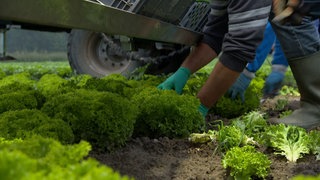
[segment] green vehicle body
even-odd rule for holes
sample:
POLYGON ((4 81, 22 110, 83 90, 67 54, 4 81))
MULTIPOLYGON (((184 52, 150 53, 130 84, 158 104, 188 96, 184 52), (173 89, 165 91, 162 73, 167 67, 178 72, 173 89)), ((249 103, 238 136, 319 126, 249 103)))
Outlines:
MULTIPOLYGON (((24 29, 38 30, 42 31, 65 32, 69 33, 68 48, 68 56, 71 67, 78 73, 90 74, 97 77, 100 77, 114 73, 120 73, 124 74, 132 72, 136 68, 146 63, 138 60, 148 58, 154 60, 158 57, 164 57, 183 48, 189 47, 197 43, 202 35, 201 31, 206 21, 206 15, 210 9, 207 2, 199 2, 192 0, 83 0, 0 0, 0 6, 0 44, 5 44, 5 30, 12 25, 17 25, 24 29), (131 58, 132 53, 137 58, 131 58)), ((159 73, 167 73, 175 70, 179 63, 166 61, 165 64, 154 63, 153 71, 159 73)), ((5 53, 5 48, 2 47, 1 51, 5 53)), ((179 57, 179 61, 185 57, 179 57)), ((187 55, 183 52, 181 56, 187 55)))

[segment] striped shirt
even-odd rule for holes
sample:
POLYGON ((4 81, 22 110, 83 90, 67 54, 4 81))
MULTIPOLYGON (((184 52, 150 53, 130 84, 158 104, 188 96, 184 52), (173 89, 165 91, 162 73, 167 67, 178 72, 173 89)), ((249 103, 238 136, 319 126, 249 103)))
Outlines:
POLYGON ((219 59, 222 64, 235 71, 242 72, 248 62, 253 62, 256 48, 262 40, 264 32, 271 9, 272 0, 211 0, 211 11, 208 17, 208 21, 203 30, 204 35, 202 41, 207 44, 218 54, 220 54, 219 59))

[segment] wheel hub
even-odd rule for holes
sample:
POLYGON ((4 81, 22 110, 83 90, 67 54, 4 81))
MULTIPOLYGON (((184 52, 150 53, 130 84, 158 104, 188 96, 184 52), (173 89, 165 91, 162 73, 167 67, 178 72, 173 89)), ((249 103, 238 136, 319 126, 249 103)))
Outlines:
MULTIPOLYGON (((98 45, 97 51, 98 50, 97 55, 98 53, 98 58, 108 69, 112 69, 114 71, 119 71, 123 70, 127 68, 131 62, 131 60, 126 57, 115 49, 105 40, 104 41, 103 37, 98 45)), ((121 43, 119 39, 112 38, 112 39, 112 41, 118 45, 120 47, 121 47, 121 43)), ((110 37, 107 38, 109 38, 111 39, 110 37)))

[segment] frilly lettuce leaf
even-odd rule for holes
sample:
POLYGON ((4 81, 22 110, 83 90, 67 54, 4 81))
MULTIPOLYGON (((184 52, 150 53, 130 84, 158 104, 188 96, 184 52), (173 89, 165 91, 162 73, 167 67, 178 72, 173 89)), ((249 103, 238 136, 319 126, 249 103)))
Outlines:
POLYGON ((309 145, 310 141, 308 134, 305 129, 299 127, 288 125, 288 126, 283 124, 279 124, 277 125, 272 125, 268 128, 267 133, 269 137, 271 146, 277 150, 276 154, 278 154, 282 155, 286 157, 288 161, 293 162, 295 162, 305 154, 308 154, 310 151, 309 145))

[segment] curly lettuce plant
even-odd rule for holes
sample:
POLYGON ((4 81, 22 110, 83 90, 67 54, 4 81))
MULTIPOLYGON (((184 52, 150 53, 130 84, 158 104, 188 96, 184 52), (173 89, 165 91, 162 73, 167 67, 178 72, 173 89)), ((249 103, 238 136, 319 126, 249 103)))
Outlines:
POLYGON ((295 162, 305 154, 308 154, 310 151, 309 147, 310 139, 306 130, 300 127, 288 125, 280 124, 276 125, 272 125, 267 129, 266 133, 270 142, 270 146, 276 149, 276 154, 279 154, 285 156, 289 162, 295 162))
POLYGON ((237 127, 245 134, 249 137, 251 137, 256 141, 260 143, 263 143, 263 138, 262 138, 268 126, 266 121, 264 117, 264 113, 263 113, 259 111, 252 111, 232 121, 232 125, 237 127))
POLYGON ((58 165, 64 168, 68 164, 74 164, 78 163, 88 156, 88 155, 91 150, 91 146, 87 141, 82 141, 76 144, 63 144, 59 141, 52 138, 45 137, 37 135, 34 135, 24 139, 15 139, 9 140, 4 138, 0 138, 0 151, 5 149, 13 151, 19 151, 33 159, 41 160, 39 162, 42 168, 48 168, 52 165, 58 165))
POLYGON ((243 103, 241 99, 234 99, 234 100, 230 98, 226 95, 219 99, 213 108, 210 109, 210 112, 221 116, 227 118, 233 118, 241 116, 241 115, 249 112, 254 110, 258 108, 260 104, 260 96, 253 92, 251 88, 250 89, 250 85, 245 94, 245 100, 243 103))
POLYGON ((249 146, 238 147, 234 147, 229 150, 225 155, 222 160, 222 164, 224 168, 229 169, 230 169, 230 175, 236 180, 249 180, 255 178, 253 177, 263 178, 263 179, 267 177, 270 169, 271 162, 266 155, 258 151, 252 146, 247 145, 249 146))
POLYGON ((244 138, 245 134, 238 128, 234 126, 226 126, 221 125, 219 128, 217 135, 218 149, 219 147, 220 151, 225 152, 231 149, 231 148, 240 146, 244 138))
POLYGON ((203 128, 205 123, 204 119, 198 110, 200 104, 199 100, 194 97, 189 95, 178 95, 175 91, 169 90, 160 90, 155 87, 146 87, 141 91, 133 96, 132 102, 137 105, 139 110, 134 134, 136 136, 141 136, 158 137, 165 136, 173 138, 174 137, 180 138, 189 136, 191 133, 198 132, 203 128))
POLYGON ((320 131, 316 130, 311 130, 309 133, 310 141, 309 145, 310 151, 312 154, 316 155, 316 159, 319 160, 320 160, 320 131))
POLYGON ((4 78, 5 76, 6 78, 6 73, 1 69, 0 70, 0 79, 4 78))
POLYGON ((210 73, 200 72, 195 72, 197 73, 193 73, 187 82, 187 83, 183 90, 184 93, 196 96, 199 91, 207 79, 210 73))
POLYGON ((298 176, 294 176, 291 180, 319 180, 320 179, 320 175, 315 176, 307 175, 296 175, 298 176))
POLYGON ((18 73, 20 74, 16 74, 10 75, 5 77, 0 80, 0 92, 1 94, 24 90, 27 91, 36 89, 34 87, 36 81, 32 80, 30 74, 28 73, 18 73))
POLYGON ((217 149, 219 149, 222 153, 226 152, 232 148, 251 144, 256 144, 256 142, 251 138, 246 135, 242 129, 237 126, 229 125, 231 126, 225 126, 221 125, 220 124, 219 129, 216 134, 216 141, 218 142, 218 146, 217 149))
POLYGON ((7 139, 21 138, 24 139, 34 135, 39 135, 44 137, 48 137, 56 139, 65 144, 69 143, 73 143, 74 139, 73 133, 70 127, 67 123, 60 119, 56 118, 51 118, 39 110, 35 110, 23 109, 25 110, 9 111, 5 112, 0 115, 0 137, 3 137, 7 139))
POLYGON ((63 94, 73 90, 68 80, 65 79, 56 74, 46 74, 40 78, 38 82, 37 80, 36 86, 37 90, 43 94, 46 98, 46 99, 50 99, 50 98, 60 94, 63 94))
POLYGON ((1 113, 12 110, 32 109, 34 109, 40 107, 42 104, 41 99, 37 99, 37 93, 40 97, 40 94, 33 90, 34 91, 29 90, 31 91, 16 91, 8 93, 2 94, 0 94, 0 113, 1 113))
POLYGON ((92 90, 79 89, 69 93, 57 95, 46 102, 41 110, 49 115, 50 117, 59 118, 70 124, 75 136, 75 141, 78 142, 82 139, 90 142, 94 147, 110 149, 124 145, 127 140, 131 137, 138 112, 136 105, 126 98, 122 97, 117 94, 108 92, 100 92, 92 90))
POLYGON ((132 92, 133 87, 130 85, 128 80, 123 76, 119 74, 114 74, 101 78, 97 78, 93 77, 89 79, 88 78, 86 82, 82 87, 82 88, 90 90, 95 90, 105 92, 110 92, 118 94, 125 97, 129 97, 131 96, 133 91, 132 92))
POLYGON ((38 136, 34 136, 24 140, 17 139, 7 140, 0 137, 0 175, 1 179, 6 180, 14 179, 21 180, 27 179, 32 180, 44 179, 48 180, 65 179, 75 180, 80 179, 93 179, 97 180, 112 179, 124 180, 130 177, 120 175, 120 174, 109 167, 101 164, 97 161, 91 158, 88 158, 89 151, 91 150, 91 146, 88 142, 82 141, 77 144, 67 145, 63 145, 58 141, 51 139, 38 136))

